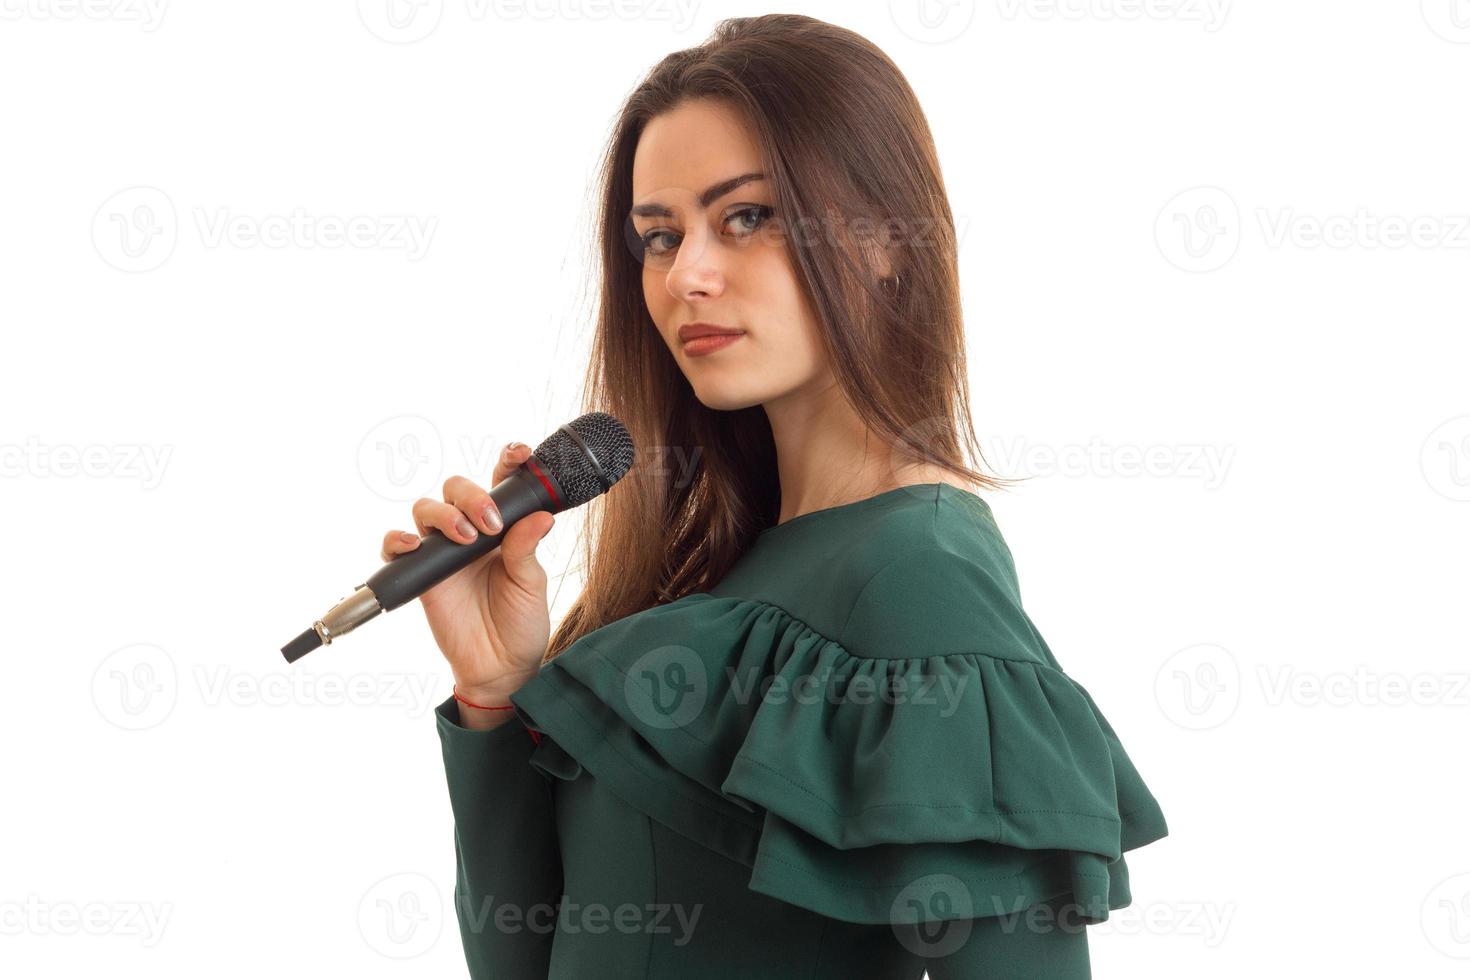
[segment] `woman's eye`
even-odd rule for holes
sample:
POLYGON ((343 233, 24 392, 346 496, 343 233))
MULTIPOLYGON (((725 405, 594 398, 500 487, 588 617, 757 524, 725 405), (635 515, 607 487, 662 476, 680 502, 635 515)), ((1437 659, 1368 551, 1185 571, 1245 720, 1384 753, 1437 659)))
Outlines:
POLYGON ((730 219, 741 219, 745 231, 752 232, 761 226, 770 216, 774 212, 770 206, 752 206, 740 210, 730 215, 730 219))
MULTIPOLYGON (((773 213, 773 207, 758 205, 743 208, 729 215, 725 220, 727 225, 733 221, 737 223, 736 233, 741 237, 746 237, 763 225, 773 213)), ((666 256, 672 251, 678 248, 681 238, 679 233, 665 229, 657 229, 648 232, 639 237, 645 255, 652 257, 666 256)))
POLYGON ((657 248, 653 245, 658 239, 669 237, 677 237, 676 233, 664 230, 655 230, 647 233, 641 237, 644 253, 651 255, 664 255, 670 248, 677 247, 677 242, 667 248, 657 248))

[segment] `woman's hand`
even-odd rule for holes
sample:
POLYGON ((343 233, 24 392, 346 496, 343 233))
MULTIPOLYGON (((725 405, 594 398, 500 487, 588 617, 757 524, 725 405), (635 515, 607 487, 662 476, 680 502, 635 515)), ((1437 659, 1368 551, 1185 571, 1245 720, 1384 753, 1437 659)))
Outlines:
MULTIPOLYGON (((537 511, 516 522, 496 549, 435 585, 419 597, 437 644, 450 665, 459 694, 478 705, 507 705, 509 695, 536 674, 548 645, 550 633, 547 575, 536 557, 536 546, 555 523, 550 511, 537 511)), ((385 561, 419 546, 420 537, 432 527, 458 543, 470 543, 481 533, 498 534, 502 523, 497 507, 487 491, 465 477, 456 475, 444 482, 444 501, 421 497, 411 508, 418 535, 390 530, 383 540, 382 556, 385 561)), ((498 485, 531 455, 531 446, 513 442, 504 449, 492 473, 491 486, 498 485)))

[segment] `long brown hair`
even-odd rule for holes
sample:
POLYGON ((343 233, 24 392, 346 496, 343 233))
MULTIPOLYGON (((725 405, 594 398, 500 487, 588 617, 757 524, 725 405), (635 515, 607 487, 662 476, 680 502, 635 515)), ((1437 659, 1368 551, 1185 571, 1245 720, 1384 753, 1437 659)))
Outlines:
POLYGON ((638 611, 715 586, 757 534, 777 521, 780 503, 774 440, 762 406, 719 412, 701 404, 651 321, 643 297, 641 256, 630 220, 633 156, 645 123, 688 99, 713 99, 739 113, 759 145, 793 267, 814 312, 836 382, 863 421, 901 459, 937 465, 973 486, 1000 489, 1009 482, 966 465, 961 446, 984 462, 970 418, 954 224, 929 126, 907 81, 884 52, 856 33, 807 16, 774 14, 723 20, 704 44, 670 54, 653 67, 623 105, 600 168, 598 257, 602 273, 595 334, 585 380, 583 411, 605 410, 626 424, 638 452, 634 467, 611 493, 590 504, 584 546, 584 589, 552 637, 546 660, 591 630, 638 611), (885 248, 893 275, 878 278, 873 248, 885 248))

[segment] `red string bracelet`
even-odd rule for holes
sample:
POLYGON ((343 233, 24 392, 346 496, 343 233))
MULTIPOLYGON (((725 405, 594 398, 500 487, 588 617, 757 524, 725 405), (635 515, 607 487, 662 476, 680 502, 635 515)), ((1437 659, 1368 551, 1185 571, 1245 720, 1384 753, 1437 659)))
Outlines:
POLYGON ((457 689, 457 685, 454 685, 453 692, 455 699, 467 705, 484 710, 511 710, 515 705, 495 706, 485 706, 476 704, 465 699, 458 694, 457 689))
MULTIPOLYGON (((481 706, 468 701, 457 694, 457 684, 453 689, 455 699, 469 706, 486 710, 509 710, 514 708, 514 705, 498 706, 481 706)), ((542 735, 533 729, 527 728, 526 730, 535 744, 538 746, 542 743, 542 735)))

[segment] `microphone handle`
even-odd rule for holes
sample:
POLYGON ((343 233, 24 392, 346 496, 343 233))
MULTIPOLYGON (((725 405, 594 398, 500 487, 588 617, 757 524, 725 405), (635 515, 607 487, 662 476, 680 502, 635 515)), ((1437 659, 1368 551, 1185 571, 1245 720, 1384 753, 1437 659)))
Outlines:
POLYGON ((541 509, 556 513, 561 512, 563 496, 551 477, 539 466, 532 467, 534 456, 487 492, 494 500, 503 520, 502 530, 496 534, 481 533, 470 543, 455 542, 434 528, 424 535, 416 549, 396 555, 364 582, 383 611, 392 610, 415 598, 498 547, 511 526, 524 517, 541 509))

